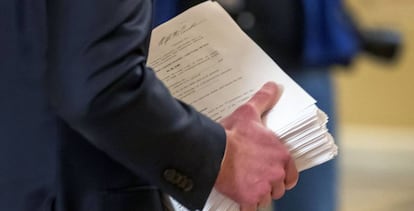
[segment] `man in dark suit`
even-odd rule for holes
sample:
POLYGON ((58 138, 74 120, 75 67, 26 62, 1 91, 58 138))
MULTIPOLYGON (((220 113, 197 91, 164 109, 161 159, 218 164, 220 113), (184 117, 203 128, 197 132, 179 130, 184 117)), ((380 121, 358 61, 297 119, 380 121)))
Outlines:
POLYGON ((0 171, 0 211, 36 211, 40 210, 77 211, 100 211, 165 210, 162 194, 169 194, 190 209, 201 209, 213 187, 241 204, 244 209, 253 209, 270 203, 272 198, 278 198, 297 182, 297 171, 287 151, 278 140, 261 122, 261 115, 275 104, 279 94, 276 84, 267 84, 246 104, 240 107, 219 125, 196 111, 191 107, 173 98, 151 70, 145 66, 147 47, 151 23, 151 0, 54 0, 50 1, 14 0, 2 0, 0 4, 0 171))

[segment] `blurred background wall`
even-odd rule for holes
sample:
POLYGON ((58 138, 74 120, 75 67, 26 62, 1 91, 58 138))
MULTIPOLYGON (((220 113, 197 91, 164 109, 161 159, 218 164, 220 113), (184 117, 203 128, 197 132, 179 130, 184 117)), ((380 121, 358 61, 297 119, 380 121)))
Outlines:
POLYGON ((414 0, 347 0, 348 4, 361 25, 367 27, 382 27, 394 29, 399 31, 403 34, 404 44, 400 58, 395 62, 391 64, 375 60, 368 56, 362 56, 358 58, 353 66, 350 70, 338 71, 335 77, 338 86, 337 91, 338 109, 342 123, 373 124, 387 126, 403 126, 414 127, 414 0))
POLYGON ((383 27, 400 31, 403 37, 403 47, 399 59, 392 63, 386 63, 363 54, 356 59, 354 64, 349 69, 337 68, 334 75, 336 84, 338 117, 339 123, 340 156, 341 170, 340 211, 407 211, 414 210, 414 0, 346 0, 360 25, 366 27, 383 27))

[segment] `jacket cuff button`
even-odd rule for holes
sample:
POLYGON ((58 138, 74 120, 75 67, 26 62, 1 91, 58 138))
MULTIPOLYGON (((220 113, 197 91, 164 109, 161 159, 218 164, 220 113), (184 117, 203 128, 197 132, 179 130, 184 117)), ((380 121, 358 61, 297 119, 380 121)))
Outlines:
POLYGON ((193 188, 193 184, 192 180, 188 179, 186 183, 186 184, 183 189, 185 191, 183 192, 188 192, 192 190, 193 188))
POLYGON ((177 172, 175 171, 177 170, 171 169, 166 169, 163 174, 164 179, 165 179, 170 182, 173 182, 175 177, 176 177, 177 172))

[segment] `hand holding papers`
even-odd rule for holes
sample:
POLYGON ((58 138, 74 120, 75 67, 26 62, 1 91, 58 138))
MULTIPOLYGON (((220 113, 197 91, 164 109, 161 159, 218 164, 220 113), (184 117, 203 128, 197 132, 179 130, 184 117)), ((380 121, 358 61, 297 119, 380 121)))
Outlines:
MULTIPOLYGON (((237 25, 218 3, 207 1, 190 9, 155 29, 152 34, 148 62, 148 66, 152 67, 158 76, 166 85, 174 96, 183 101, 194 106, 197 110, 217 121, 229 115, 236 108, 247 101, 262 85, 269 81, 273 81, 284 86, 284 92, 276 106, 269 111, 265 119, 267 127, 276 133, 287 147, 295 161, 298 170, 302 171, 332 159, 337 153, 337 148, 326 128, 327 116, 315 106, 316 101, 301 88, 270 59, 237 25)), ((208 200, 204 210, 238 210, 238 205, 214 189, 208 200)), ((178 203, 175 208, 179 209, 178 203)))

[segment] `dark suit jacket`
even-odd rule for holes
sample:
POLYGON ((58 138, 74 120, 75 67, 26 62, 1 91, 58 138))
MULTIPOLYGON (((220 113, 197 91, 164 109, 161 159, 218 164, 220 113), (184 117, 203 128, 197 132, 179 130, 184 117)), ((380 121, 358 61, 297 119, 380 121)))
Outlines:
POLYGON ((222 127, 199 113, 189 106, 174 99, 150 69, 145 66, 148 39, 151 23, 151 0, 1 0, 0 6, 0 211, 36 211, 40 210, 79 211, 102 211, 162 210, 160 191, 170 194, 192 209, 201 208, 214 184, 225 148, 225 134, 222 127))

